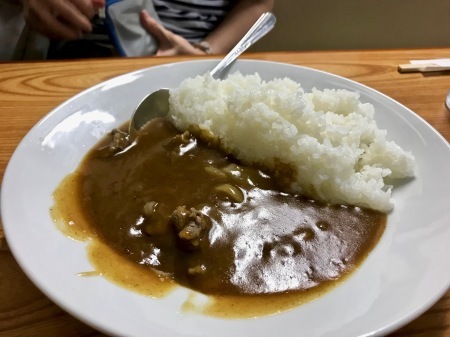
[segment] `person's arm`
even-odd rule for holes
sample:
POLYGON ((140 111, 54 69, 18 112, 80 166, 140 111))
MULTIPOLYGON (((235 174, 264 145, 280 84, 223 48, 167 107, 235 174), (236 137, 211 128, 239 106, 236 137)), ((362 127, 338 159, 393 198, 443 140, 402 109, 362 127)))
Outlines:
POLYGON ((223 54, 229 52, 246 33, 250 28, 264 12, 269 12, 273 10, 274 0, 237 0, 235 5, 226 16, 220 25, 205 38, 205 40, 209 45, 213 54, 223 54))
POLYGON ((105 1, 102 0, 23 0, 23 12, 26 22, 33 28, 42 34, 53 39, 79 39, 83 33, 90 32, 92 28, 89 19, 94 15, 96 11, 105 1))
MULTIPOLYGON (((264 12, 271 11, 275 0, 236 0, 235 4, 218 27, 207 36, 204 40, 210 45, 210 54, 220 54, 229 52, 264 12)), ((141 23, 146 30, 155 37, 159 44, 159 48, 156 53, 156 56, 169 56, 186 54, 195 55, 204 55, 205 51, 195 47, 182 37, 171 32, 166 29, 150 16, 146 11, 142 11, 140 15, 141 23)))

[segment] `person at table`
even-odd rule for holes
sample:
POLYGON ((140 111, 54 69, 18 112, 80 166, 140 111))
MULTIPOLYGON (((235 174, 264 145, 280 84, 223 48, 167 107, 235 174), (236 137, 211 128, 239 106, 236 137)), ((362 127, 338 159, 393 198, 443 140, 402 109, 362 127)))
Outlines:
MULTIPOLYGON (((188 55, 221 54, 228 52, 242 37, 259 17, 262 13, 273 10, 274 0, 153 0, 153 2, 146 0, 124 0, 117 7, 125 8, 115 17, 116 22, 108 25, 108 14, 105 21, 98 13, 105 5, 104 0, 24 0, 24 16, 28 25, 49 38, 51 42, 49 50, 48 58, 73 58, 117 55, 134 56, 154 55, 159 56, 188 55), (123 21, 135 26, 130 28, 132 34, 123 33, 126 38, 131 35, 136 38, 135 32, 140 29, 155 42, 153 50, 133 50, 133 46, 141 47, 142 43, 115 39, 114 31, 123 28, 123 21), (139 10, 143 6, 151 10, 139 10), (124 20, 117 24, 117 18, 124 20), (128 50, 121 50, 124 45, 128 50)), ((106 0, 107 13, 112 13, 112 7, 119 2, 106 0)))

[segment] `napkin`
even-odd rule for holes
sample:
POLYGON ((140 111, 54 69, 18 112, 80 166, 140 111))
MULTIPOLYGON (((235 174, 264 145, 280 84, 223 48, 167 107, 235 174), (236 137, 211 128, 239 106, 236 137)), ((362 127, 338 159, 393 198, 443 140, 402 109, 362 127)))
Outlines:
POLYGON ((441 58, 443 59, 438 59, 420 60, 411 60, 410 63, 418 65, 431 64, 443 67, 450 67, 450 58, 441 58))

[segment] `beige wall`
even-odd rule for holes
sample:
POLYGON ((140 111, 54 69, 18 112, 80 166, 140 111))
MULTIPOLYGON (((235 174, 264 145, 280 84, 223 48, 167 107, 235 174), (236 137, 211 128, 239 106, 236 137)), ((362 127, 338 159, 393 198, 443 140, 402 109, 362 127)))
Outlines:
POLYGON ((277 24, 273 31, 253 47, 252 51, 275 50, 308 50, 341 49, 394 48, 405 48, 445 46, 450 47, 450 0, 275 0, 274 12, 277 17, 277 24))

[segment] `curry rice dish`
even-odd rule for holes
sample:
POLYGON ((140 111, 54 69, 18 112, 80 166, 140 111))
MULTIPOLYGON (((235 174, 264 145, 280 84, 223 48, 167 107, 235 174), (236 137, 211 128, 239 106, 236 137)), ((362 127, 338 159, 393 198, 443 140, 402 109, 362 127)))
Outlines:
MULTIPOLYGON (((220 134, 231 130, 217 130, 215 124, 206 119, 201 123, 189 123, 189 112, 171 111, 172 119, 156 119, 146 126, 135 143, 129 144, 127 134, 117 129, 92 149, 75 172, 64 181, 56 192, 53 212, 55 219, 82 225, 78 229, 106 245, 116 254, 146 273, 157 275, 150 288, 158 288, 164 283, 181 285, 207 295, 218 303, 233 299, 233 310, 226 306, 209 313, 223 316, 230 315, 242 301, 247 308, 240 316, 267 314, 288 308, 320 295, 343 279, 359 265, 378 242, 386 226, 386 214, 380 211, 346 203, 336 203, 295 192, 300 170, 291 162, 276 158, 268 166, 264 159, 247 159, 231 145, 233 141, 220 134), (258 310, 248 310, 248 303, 260 304, 267 297, 274 299, 277 305, 258 310), (64 198, 69 190, 75 191, 72 198, 64 198), (185 121, 186 127, 182 127, 180 120, 185 121)), ((196 84, 190 83, 188 88, 183 82, 179 88, 171 92, 171 107, 190 107, 179 98, 185 90, 196 90, 196 84)), ((246 91, 242 82, 250 79, 239 75, 212 85, 227 85, 227 81, 240 82, 236 90, 246 91)), ((196 81, 200 86, 212 80, 206 76, 188 81, 196 81)), ((74 236, 74 225, 62 227, 67 234, 74 236)), ((254 109, 263 99, 247 105, 247 109, 254 109)), ((245 117, 245 112, 237 111, 231 118, 245 117)), ((200 114, 208 109, 197 105, 193 107, 200 114)), ((98 260, 94 264, 101 271, 105 264, 98 260)), ((227 96, 236 98, 238 94, 227 89, 227 96)), ((260 89, 266 84, 257 79, 260 89)), ((234 125, 245 123, 234 119, 234 125)), ((282 80, 285 84, 292 85, 289 80, 282 80)), ((314 184, 309 191, 314 195, 314 184)), ((251 131, 252 136, 259 131, 251 131)))

